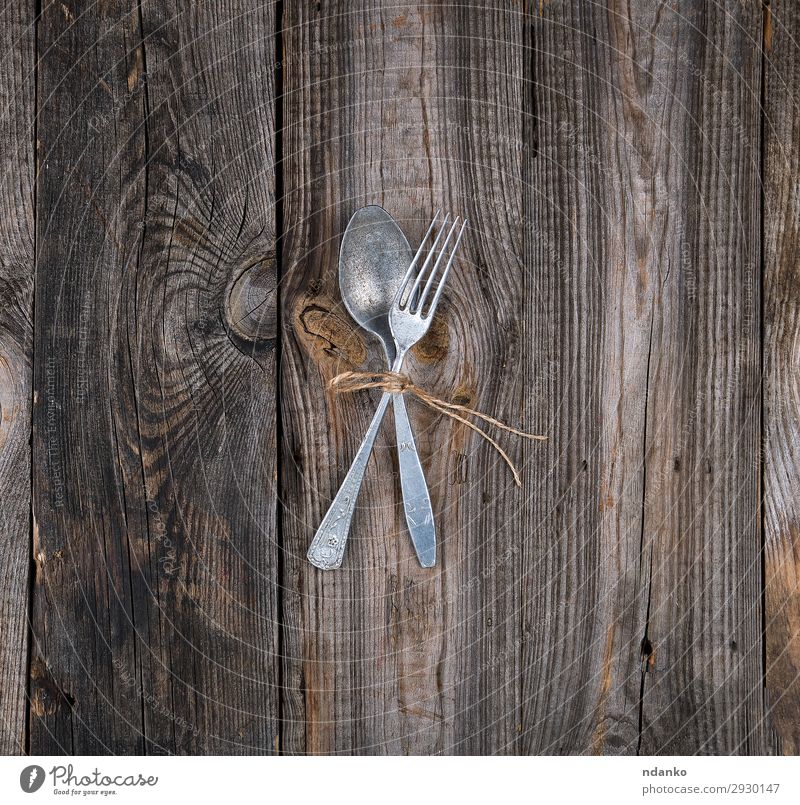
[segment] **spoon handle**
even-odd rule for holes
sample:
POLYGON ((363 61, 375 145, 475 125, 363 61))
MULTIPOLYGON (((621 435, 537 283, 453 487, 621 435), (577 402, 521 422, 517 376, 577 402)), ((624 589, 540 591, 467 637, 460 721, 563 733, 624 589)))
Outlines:
POLYGON ((427 484, 419 458, 404 399, 403 394, 394 394, 393 398, 400 476, 406 520, 420 564, 426 568, 434 566, 436 561, 436 539, 434 519, 427 484))
POLYGON ((307 555, 308 560, 317 567, 323 570, 337 569, 341 566, 355 506, 373 445, 392 395, 385 391, 382 397, 374 417, 350 468, 337 494, 311 542, 307 555))

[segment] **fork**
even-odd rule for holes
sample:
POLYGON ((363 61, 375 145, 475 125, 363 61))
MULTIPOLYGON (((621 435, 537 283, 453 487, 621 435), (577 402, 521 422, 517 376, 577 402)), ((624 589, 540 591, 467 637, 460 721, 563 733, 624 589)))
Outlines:
MULTIPOLYGON (((450 215, 446 215, 421 267, 417 268, 439 217, 437 211, 410 265, 396 294, 389 314, 389 320, 396 347, 396 356, 391 372, 400 372, 406 354, 427 332, 439 301, 466 225, 465 219, 459 228, 458 215, 448 229, 450 215), (443 269, 442 264, 451 240, 459 229, 443 269), (447 235, 433 264, 433 259, 445 230, 447 235)), ((373 445, 393 393, 384 392, 369 428, 342 484, 310 544, 307 557, 312 564, 323 570, 338 569, 342 563, 355 506, 373 445)), ((422 567, 435 565, 435 531, 428 492, 407 418, 398 429, 398 451, 406 517, 422 567)))

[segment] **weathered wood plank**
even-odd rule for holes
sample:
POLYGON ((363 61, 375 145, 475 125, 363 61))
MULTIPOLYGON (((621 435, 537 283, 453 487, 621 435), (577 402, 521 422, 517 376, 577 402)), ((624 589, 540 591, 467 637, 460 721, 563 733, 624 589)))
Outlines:
MULTIPOLYGON (((157 736, 163 735, 173 717, 185 717, 198 731, 177 736, 172 752, 272 752, 277 745, 277 592, 275 384, 274 120, 274 23, 272 5, 248 0, 212 4, 152 4, 142 8, 148 78, 148 206, 141 264, 149 269, 138 288, 138 321, 153 323, 142 339, 143 350, 153 350, 155 361, 143 361, 144 381, 137 384, 137 409, 145 441, 144 479, 159 508, 176 520, 180 571, 159 599, 159 626, 148 645, 159 647, 143 663, 143 677, 172 704, 167 718, 151 713, 157 736)), ((156 613, 150 601, 150 623, 156 613)))
POLYGON ((727 2, 710 7, 688 2, 678 9, 688 26, 677 32, 681 94, 667 102, 685 107, 681 123, 661 142, 664 164, 677 165, 678 185, 665 188, 670 196, 669 215, 677 241, 659 277, 658 301, 654 308, 648 384, 643 553, 648 575, 648 620, 642 647, 644 672, 641 747, 642 754, 767 754, 773 745, 765 723, 762 654, 760 487, 760 176, 761 9, 758 4, 727 2))
POLYGON ((528 754, 631 754, 637 750, 640 700, 639 650, 646 614, 641 558, 644 434, 646 426, 647 379, 653 310, 672 245, 664 185, 679 191, 658 147, 685 118, 678 104, 663 105, 677 89, 669 65, 675 42, 652 19, 653 4, 637 4, 635 11, 563 1, 534 10, 531 23, 533 96, 537 116, 526 141, 525 255, 527 270, 524 342, 532 352, 525 370, 526 408, 536 430, 550 435, 544 451, 526 450, 534 486, 525 515, 526 540, 520 543, 523 620, 521 654, 522 681, 519 751, 528 754))
POLYGON ((535 428, 552 434, 546 455, 539 453, 532 472, 540 484, 527 521, 532 540, 524 547, 525 611, 523 654, 522 751, 541 753, 714 753, 767 751, 760 693, 760 582, 758 514, 759 196, 759 48, 748 32, 761 29, 758 8, 707 8, 691 1, 674 8, 655 3, 601 5, 565 2, 545 4, 533 20, 537 152, 529 164, 528 258, 534 285, 529 292, 526 340, 535 351, 526 381, 535 428))
POLYGON ((30 564, 30 427, 32 392, 34 237, 34 69, 35 47, 33 22, 35 11, 33 2, 6 4, 0 11, 0 172, 0 364, 0 552, 3 556, 0 577, 0 755, 17 754, 25 751, 25 731, 28 638, 27 619, 30 564))
POLYGON ((523 15, 460 5, 441 11, 367 3, 350 10, 290 8, 287 23, 287 221, 300 221, 287 240, 285 410, 286 491, 299 512, 287 527, 287 588, 301 591, 287 600, 289 751, 637 752, 768 752, 760 690, 760 585, 758 517, 758 120, 759 50, 745 32, 760 25, 758 9, 665 10, 657 4, 606 8, 554 2, 523 15), (424 577, 412 565, 396 507, 398 493, 374 480, 393 469, 384 441, 367 483, 347 569, 325 577, 303 564, 304 548, 343 472, 368 422, 369 405, 326 396, 323 383, 341 368, 371 365, 366 343, 337 303, 336 248, 348 216, 359 204, 384 200, 399 218, 426 219, 416 192, 427 181, 433 201, 458 199, 479 223, 452 294, 475 306, 463 323, 451 305, 429 367, 411 365, 434 388, 454 388, 501 415, 522 410, 526 426, 552 435, 547 449, 527 448, 529 505, 512 494, 492 458, 444 424, 420 440, 437 508, 448 480, 458 480, 459 496, 440 518, 445 541, 440 576, 424 577), (401 661, 413 657, 424 673, 406 673, 401 661), (359 534, 381 535, 361 545, 359 534), (435 712, 442 724, 424 723, 435 712))
POLYGON ((285 520, 286 723, 285 748, 288 752, 431 753, 505 751, 516 734, 516 564, 507 554, 521 534, 511 514, 521 500, 501 462, 466 431, 412 404, 410 409, 436 515, 440 543, 439 566, 432 571, 419 568, 402 519, 390 420, 385 424, 364 484, 343 569, 325 574, 305 562, 305 550, 367 428, 377 398, 366 395, 333 399, 325 390, 326 381, 345 368, 380 367, 380 348, 356 328, 341 304, 336 278, 337 250, 350 214, 362 204, 379 203, 398 219, 414 245, 438 207, 468 216, 472 222, 434 328, 409 359, 406 370, 425 387, 519 421, 518 365, 525 355, 520 339, 521 231, 513 224, 521 217, 522 17, 518 10, 474 4, 429 5, 363 2, 318 5, 290 2, 285 20, 286 230, 283 325, 284 497, 290 507, 285 520))
POLYGON ((796 3, 773 0, 765 25, 764 164, 764 492, 766 679, 771 718, 785 754, 800 755, 800 456, 800 394, 797 340, 800 329, 800 228, 797 215, 800 208, 800 112, 796 96, 800 87, 800 10, 796 3))
POLYGON ((41 162, 40 166, 36 332, 38 401, 34 418, 35 478, 36 560, 31 736, 34 753, 272 752, 277 742, 275 463, 273 120, 274 24, 271 5, 243 2, 191 5, 114 2, 87 12, 59 3, 43 9, 39 51, 48 54, 39 72, 41 162))
POLYGON ((117 681, 113 659, 132 665, 136 649, 131 610, 132 588, 127 530, 136 524, 127 521, 114 432, 112 368, 118 348, 113 332, 121 276, 138 239, 132 218, 141 219, 144 184, 141 177, 143 142, 133 134, 143 117, 140 93, 128 98, 128 63, 136 61, 137 20, 135 2, 108 5, 104 14, 76 14, 74 8, 53 3, 43 7, 38 30, 38 98, 37 247, 33 437, 34 560, 33 639, 30 673, 30 750, 35 754, 141 752, 141 702, 117 681))

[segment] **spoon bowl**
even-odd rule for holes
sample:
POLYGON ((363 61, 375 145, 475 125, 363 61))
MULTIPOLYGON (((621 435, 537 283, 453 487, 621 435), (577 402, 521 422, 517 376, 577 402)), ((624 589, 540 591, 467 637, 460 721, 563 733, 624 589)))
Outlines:
POLYGON ((395 346, 389 322, 389 314, 395 296, 414 256, 405 235, 390 214, 380 206, 372 205, 357 210, 351 218, 342 240, 339 259, 339 285, 344 304, 352 317, 360 326, 380 339, 390 366, 395 360, 395 346))

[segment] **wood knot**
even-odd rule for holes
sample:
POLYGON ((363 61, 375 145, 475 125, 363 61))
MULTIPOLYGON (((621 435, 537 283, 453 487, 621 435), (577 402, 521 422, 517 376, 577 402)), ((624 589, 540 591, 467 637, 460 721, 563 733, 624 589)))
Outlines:
POLYGON ((230 285, 226 296, 225 313, 227 326, 240 338, 250 342, 274 341, 277 336, 278 321, 277 306, 277 274, 274 252, 270 252, 264 258, 244 269, 230 285))
POLYGON ((412 348, 411 352, 420 363, 427 364, 439 362, 446 357, 449 346, 449 331, 444 316, 438 315, 433 317, 427 334, 412 348))
POLYGON ((453 404, 473 408, 477 401, 475 389, 465 384, 460 384, 454 391, 451 397, 451 401, 453 404))
POLYGON ((312 299, 306 298, 298 304, 294 319, 294 328, 299 340, 317 363, 329 363, 332 359, 337 363, 343 363, 353 366, 363 365, 367 359, 367 351, 362 336, 345 316, 334 310, 334 304, 323 295, 312 299))

